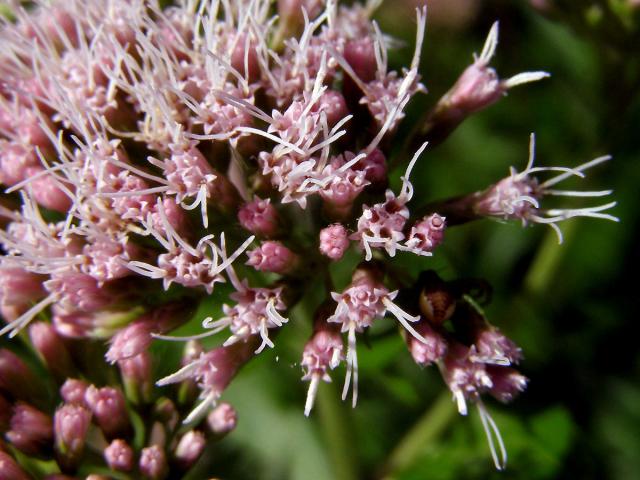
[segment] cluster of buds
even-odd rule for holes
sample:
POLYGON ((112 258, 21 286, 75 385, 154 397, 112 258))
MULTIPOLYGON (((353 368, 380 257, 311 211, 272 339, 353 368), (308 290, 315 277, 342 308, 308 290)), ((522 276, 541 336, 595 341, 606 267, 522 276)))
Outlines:
MULTIPOLYGON (((50 372, 51 377, 36 375, 31 365, 9 349, 0 349, 0 429, 6 441, 0 447, 0 477, 14 479, 30 479, 34 471, 40 472, 38 478, 71 479, 80 472, 109 469, 139 478, 160 479, 186 473, 196 464, 208 442, 213 443, 235 428, 237 421, 235 410, 229 404, 221 404, 209 412, 207 418, 183 428, 184 412, 189 411, 198 398, 188 382, 182 382, 175 393, 152 391, 154 361, 147 348, 141 347, 139 352, 112 367, 107 364, 98 369, 93 363, 100 350, 95 345, 89 353, 86 346, 64 338, 45 322, 36 322, 29 326, 31 345, 38 355, 28 361, 41 363, 50 372), (50 459, 46 474, 38 469, 37 459, 50 459), (55 393, 49 397, 42 394, 53 389, 55 393), (111 379, 110 384, 103 387, 105 379, 111 379)), ((196 346, 189 345, 185 361, 196 346)), ((141 338, 131 338, 140 344, 141 338)), ((221 371, 226 367, 217 364, 221 371)))
POLYGON ((411 64, 400 72, 389 69, 389 40, 370 18, 378 1, 342 6, 335 1, 179 0, 164 9, 154 0, 54 0, 24 7, 13 1, 11 20, 0 19, 0 181, 6 194, 0 200, 0 334, 15 338, 15 346, 0 351, 0 424, 8 444, 0 443, 0 465, 15 478, 28 478, 32 457, 52 458, 60 474, 71 475, 99 457, 111 469, 157 480, 190 469, 207 443, 235 428, 234 408, 218 401, 243 365, 267 348, 277 348, 273 338, 288 322, 289 311, 311 290, 323 285, 326 301, 314 318, 313 336, 301 350, 304 380, 311 382, 304 412, 309 416, 320 381, 330 381, 330 371, 347 366, 343 399, 353 387, 353 406, 357 400, 358 372, 356 336, 387 315, 396 318, 419 365, 438 364, 462 414, 470 401, 479 407, 497 465, 504 466, 492 445, 498 429, 479 399, 484 392, 506 402, 525 387, 527 381, 508 366, 520 360, 520 350, 488 323, 467 297, 441 281, 438 292, 413 292, 391 267, 395 254, 429 257, 435 254, 449 226, 485 217, 552 225, 576 215, 616 220, 606 212, 614 203, 579 209, 542 209, 544 195, 601 196, 611 192, 579 192, 551 189, 557 183, 609 158, 605 156, 576 168, 533 168, 533 152, 526 169, 480 192, 434 203, 420 213, 411 203, 415 192, 409 177, 415 165, 465 117, 499 100, 510 87, 548 76, 544 72, 523 73, 502 82, 488 65, 497 47, 497 22, 492 28, 482 53, 407 139, 398 138, 406 107, 416 94, 425 92, 419 70, 427 9, 416 9, 416 37, 411 64), (172 331, 190 321, 190 308, 210 296, 220 282, 232 289, 220 318, 195 319, 205 331, 185 337, 172 336, 172 331), (154 377, 153 341, 188 340, 182 366, 162 380, 154 377), (347 256, 361 258, 345 290, 335 291, 329 268, 347 256), (38 378, 14 350, 26 352, 25 342, 37 351, 51 378, 38 378), (392 142, 417 145, 413 157, 388 160, 392 142), (219 334, 225 338, 207 351, 196 342, 219 334), (404 169, 399 188, 390 188, 394 164, 404 169), (547 170, 559 171, 558 176, 540 183, 533 174, 547 170), (455 324, 455 335, 442 327, 450 319, 455 324), (39 393, 57 391, 49 400, 39 393))

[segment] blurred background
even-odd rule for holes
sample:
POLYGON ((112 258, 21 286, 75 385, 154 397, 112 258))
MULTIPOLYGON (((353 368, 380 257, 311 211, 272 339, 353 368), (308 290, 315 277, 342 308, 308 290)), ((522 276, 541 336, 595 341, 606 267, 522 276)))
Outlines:
MULTIPOLYGON (((560 246, 552 229, 483 221, 448 230, 446 242, 432 259, 397 258, 410 273, 433 268, 444 278, 483 277, 494 286, 493 302, 487 308, 488 318, 524 348, 525 359, 520 368, 530 379, 529 389, 508 407, 486 400, 510 453, 506 472, 495 472, 477 412, 460 418, 436 369, 418 369, 398 336, 373 331, 368 341, 359 342, 361 381, 359 405, 354 409, 339 400, 340 375, 335 375, 335 385, 322 385, 315 411, 308 420, 302 414, 306 385, 300 382, 299 349, 309 333, 303 322, 292 322, 279 338, 277 348, 263 353, 241 373, 224 395, 239 411, 239 428, 214 448, 204 468, 222 478, 314 480, 397 479, 640 479, 640 351, 638 346, 639 263, 640 138, 640 2, 629 0, 530 0, 428 0, 427 32, 422 59, 422 79, 430 92, 411 102, 406 126, 437 101, 481 49, 492 22, 500 20, 500 42, 493 64, 503 78, 531 69, 551 72, 550 79, 513 89, 506 98, 463 123, 446 142, 423 155, 413 175, 418 203, 482 189, 508 174, 508 167, 522 168, 526 164, 529 132, 537 133, 537 165, 575 166, 605 153, 613 154, 613 161, 595 168, 578 186, 582 189, 614 188, 620 224, 581 218, 562 223, 565 241, 560 246)), ((409 64, 415 36, 415 1, 386 0, 375 15, 382 29, 407 45, 392 52, 390 62, 397 68, 409 64)))

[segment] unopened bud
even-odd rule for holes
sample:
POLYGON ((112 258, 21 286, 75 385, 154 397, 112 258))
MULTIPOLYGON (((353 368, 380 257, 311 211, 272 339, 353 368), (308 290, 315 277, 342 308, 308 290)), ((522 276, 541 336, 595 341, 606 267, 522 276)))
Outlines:
POLYGON ((474 343, 476 351, 476 355, 481 361, 492 364, 504 365, 517 364, 522 358, 522 350, 510 339, 497 328, 491 326, 487 326, 478 332, 474 343))
POLYGON ((422 336, 424 340, 420 340, 412 336, 408 336, 409 350, 415 362, 420 365, 427 366, 443 358, 447 350, 447 344, 444 338, 434 330, 427 322, 421 321, 416 327, 417 332, 422 336))
POLYGON ((34 197, 37 203, 48 209, 63 213, 67 213, 72 205, 72 200, 69 195, 59 185, 52 175, 42 174, 45 170, 40 167, 32 167, 26 170, 27 177, 36 177, 29 183, 34 197))
POLYGON ((528 382, 527 378, 514 369, 506 367, 494 366, 487 366, 487 371, 491 378, 492 382, 492 386, 489 391, 492 396, 503 403, 507 403, 511 401, 526 388, 528 382))
POLYGON ((53 426, 51 418, 44 413, 27 404, 22 403, 18 403, 13 412, 10 422, 11 430, 6 434, 6 438, 19 450, 28 455, 39 455, 47 452, 53 437, 53 426))
POLYGON ((83 452, 86 438, 91 419, 91 412, 82 406, 73 404, 64 404, 55 412, 54 421, 55 444, 59 459, 65 466, 70 467, 76 464, 83 452))
POLYGON ((205 436, 202 432, 191 430, 183 435, 177 445, 174 452, 174 457, 183 469, 188 469, 196 462, 202 453, 206 444, 205 436))
POLYGON ((319 103, 320 107, 326 115, 328 127, 331 128, 350 113, 349 112, 344 96, 339 92, 335 90, 327 90, 320 96, 319 103))
POLYGON ((153 322, 141 320, 138 320, 128 325, 117 333, 112 338, 110 347, 105 356, 109 362, 114 363, 117 361, 131 358, 147 350, 153 339, 151 335, 158 327, 153 322))
POLYGON ((0 389, 4 390, 16 398, 29 401, 38 399, 41 395, 40 384, 27 365, 16 355, 12 352, 6 349, 0 349, 0 389))
POLYGON ((126 393, 128 398, 136 403, 143 401, 147 401, 151 398, 153 385, 152 374, 152 363, 151 354, 145 351, 133 357, 118 361, 118 365, 120 369, 126 393))
POLYGON ((144 311, 144 307, 136 307, 120 310, 109 310, 107 309, 94 312, 69 311, 54 304, 52 322, 57 332, 64 337, 73 338, 106 338, 110 337, 117 331, 132 320, 140 316, 144 311))
POLYGON ((243 228, 257 235, 268 238, 274 236, 278 230, 279 221, 277 211, 271 203, 269 199, 259 199, 255 199, 241 207, 238 213, 238 219, 243 228))
POLYGON ((168 466, 164 450, 159 445, 154 445, 142 449, 139 464, 140 472, 147 478, 154 480, 159 480, 165 478, 168 474, 168 466))
POLYGON ((89 386, 89 384, 81 380, 71 378, 66 380, 60 389, 60 394, 65 403, 81 405, 86 405, 85 398, 86 391, 89 386))
POLYGON ((0 450, 0 479, 3 480, 32 480, 9 454, 4 452, 0 450))
POLYGON ((94 386, 90 386, 85 393, 85 401, 93 413, 98 424, 107 438, 115 438, 126 435, 129 430, 129 419, 126 409, 124 396, 120 390, 110 387, 97 388, 94 386))
POLYGON ((58 378, 65 378, 73 374, 74 370, 73 364, 67 348, 52 325, 44 322, 35 322, 30 325, 29 330, 30 339, 32 343, 45 362, 49 370, 58 378))
POLYGON ((288 273, 295 269, 298 263, 298 256, 281 243, 276 241, 265 241, 256 249, 247 252, 249 259, 246 264, 251 266, 260 271, 284 274, 288 273))
POLYGON ((123 439, 117 439, 112 441, 110 445, 104 450, 104 457, 107 464, 111 469, 119 471, 130 471, 133 467, 134 453, 131 447, 123 439))
POLYGON ((0 183, 8 186, 12 186, 26 179, 27 177, 27 170, 38 165, 39 161, 33 148, 16 142, 8 142, 0 139, 0 183))
POLYGON ((365 179, 370 182, 374 186, 378 186, 385 187, 388 181, 386 159, 384 153, 377 148, 374 149, 361 160, 354 165, 354 170, 364 170, 365 174, 365 179))
POLYGON ((237 422, 237 412, 234 407, 227 403, 221 403, 213 409, 207 417, 207 425, 214 434, 218 436, 223 436, 235 429, 237 422))
POLYGON ((320 252, 324 255, 335 261, 340 260, 349 246, 348 232, 342 224, 334 224, 325 228, 320 231, 320 252))
POLYGON ((45 291, 42 286, 43 277, 20 268, 16 268, 9 267, 7 268, 0 268, 0 303, 5 305, 26 306, 44 297, 45 291))
POLYGON ((374 80, 378 68, 376 59, 374 43, 371 37, 361 37, 363 38, 354 39, 347 42, 344 48, 344 57, 359 79, 366 83, 374 80))
POLYGON ((259 58, 256 49, 256 43, 251 37, 247 37, 247 35, 242 35, 234 39, 235 45, 231 54, 230 59, 231 66, 247 79, 251 84, 257 80, 260 73, 260 67, 259 58))
POLYGON ((411 229, 406 245, 411 248, 419 250, 423 252, 432 252, 442 242, 445 228, 445 218, 436 213, 426 217, 414 225, 411 229))

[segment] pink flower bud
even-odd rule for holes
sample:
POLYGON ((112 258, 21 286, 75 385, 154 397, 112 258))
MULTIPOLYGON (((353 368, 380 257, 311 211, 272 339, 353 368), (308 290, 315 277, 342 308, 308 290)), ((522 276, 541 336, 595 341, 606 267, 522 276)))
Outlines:
POLYGON ((57 182, 52 175, 44 174, 40 174, 45 170, 41 167, 31 167, 26 170, 27 177, 39 175, 35 179, 30 182, 30 186, 36 201, 45 208, 63 213, 67 213, 72 204, 72 200, 67 193, 62 190, 57 182))
POLYGON ((350 113, 349 112, 344 96, 339 92, 335 90, 326 90, 319 99, 319 104, 320 108, 326 115, 329 128, 331 128, 350 113))
POLYGON ((19 357, 12 352, 6 349, 0 349, 0 389, 6 391, 13 397, 18 399, 35 401, 41 396, 40 383, 27 366, 19 357))
POLYGON ((143 320, 137 320, 119 331, 112 338, 110 347, 105 356, 107 360, 111 363, 133 357, 147 350, 153 339, 150 334, 157 330, 158 326, 152 322, 143 320))
POLYGON ((365 173, 356 169, 338 170, 337 165, 343 164, 344 160, 355 157, 352 153, 348 152, 343 156, 333 157, 336 162, 336 167, 328 167, 327 170, 333 175, 330 181, 320 190, 320 194, 324 201, 327 209, 333 218, 338 218, 342 219, 349 215, 354 201, 356 198, 369 183, 365 178, 365 173))
POLYGON ((266 237, 272 237, 278 232, 278 214, 275 208, 271 204, 269 199, 264 199, 256 199, 248 203, 241 207, 238 213, 238 219, 243 228, 254 234, 266 237))
POLYGON ((21 108, 19 115, 18 122, 15 129, 19 139, 22 144, 37 147, 44 153, 51 152, 52 148, 50 140, 45 132, 45 128, 51 130, 50 122, 46 119, 44 125, 41 118, 37 116, 33 109, 29 108, 21 108))
POLYGON ((384 186, 387 182, 387 172, 386 159, 384 154, 380 149, 375 148, 363 159, 358 162, 353 166, 354 170, 364 170, 365 174, 365 179, 373 185, 380 185, 384 186))
POLYGON ((464 112, 466 115, 482 109, 498 101, 505 93, 507 89, 502 85, 495 70, 484 63, 476 62, 466 68, 455 84, 447 94, 447 101, 450 106, 464 112))
POLYGON ((191 467, 198 459, 202 453, 206 444, 205 436, 202 432, 191 430, 184 434, 179 441, 174 451, 174 456, 176 460, 182 468, 187 469, 191 467))
POLYGON ((282 274, 290 273, 297 265, 297 255, 281 243, 276 241, 265 241, 256 249, 247 252, 249 259, 246 264, 252 266, 257 270, 282 274))
POLYGON ((67 348, 52 325, 44 322, 34 322, 29 327, 29 334, 32 343, 45 362, 48 368, 56 377, 63 378, 73 374, 74 370, 73 364, 67 348))
POLYGON ((27 475, 13 458, 9 454, 4 452, 5 451, 0 450, 0 478, 3 480, 31 480, 31 477, 27 475))
POLYGON ((502 365, 517 364, 522 358, 522 350, 512 340, 507 337, 495 327, 489 327, 481 330, 478 334, 475 342, 475 346, 478 358, 482 361, 489 363, 496 363, 502 365))
POLYGON ((375 49, 373 41, 370 37, 361 37, 347 42, 344 48, 344 57, 359 79, 366 83, 374 80, 378 68, 375 53, 375 49))
POLYGON ((74 404, 65 404, 57 409, 54 418, 55 443, 58 454, 64 459, 64 463, 68 465, 74 464, 81 455, 84 449, 85 440, 91 419, 91 412, 82 406, 74 404))
POLYGON ((142 307, 124 310, 103 310, 95 312, 68 311, 58 305, 53 305, 53 313, 52 322, 57 332, 64 337, 73 338, 107 338, 111 336, 123 326, 143 313, 142 307))
POLYGON ((112 441, 110 445, 104 450, 104 457, 107 464, 111 469, 119 471, 130 471, 133 467, 134 453, 131 447, 123 439, 117 439, 112 441))
POLYGON ((476 57, 474 63, 466 68, 455 84, 440 101, 437 108, 447 110, 449 115, 459 121, 470 114, 482 109, 498 101, 512 87, 526 83, 539 80, 549 76, 546 72, 525 72, 505 80, 501 80, 494 69, 488 65, 494 54, 498 41, 498 25, 496 21, 491 28, 480 56, 476 57))
POLYGON ((45 292, 42 286, 43 276, 32 273, 21 268, 8 266, 0 268, 0 301, 3 305, 26 306, 39 300, 44 297, 45 292))
POLYGON ((110 387, 97 388, 94 386, 90 386, 85 393, 85 399, 86 403, 93 413, 98 424, 104 433, 109 438, 115 438, 123 435, 127 433, 130 425, 124 397, 120 390, 110 387))
POLYGON ((52 275, 52 278, 44 283, 45 287, 49 292, 57 294, 61 296, 60 305, 73 310, 87 312, 92 312, 106 307, 115 302, 116 297, 105 288, 101 287, 96 279, 86 274, 74 271, 65 271, 67 272, 52 275))
POLYGON ((207 417, 207 425, 214 434, 221 436, 226 434, 234 430, 237 424, 237 412, 234 407, 227 403, 221 403, 212 410, 207 417))
POLYGON ((334 224, 325 228, 320 231, 320 252, 324 255, 335 261, 340 260, 349 246, 348 232, 342 224, 334 224))
POLYGON ((127 260, 136 258, 140 253, 140 249, 132 243, 125 242, 127 240, 117 241, 105 238, 97 240, 84 246, 83 253, 89 261, 87 264, 81 266, 83 272, 88 274, 100 282, 126 277, 133 273, 126 266, 127 260))
POLYGON ((247 35, 242 35, 238 38, 233 38, 235 45, 231 54, 230 60, 231 66, 237 70, 242 75, 251 83, 256 81, 260 73, 260 69, 259 58, 256 49, 256 43, 251 38, 247 41, 247 35))
POLYGON ((140 472, 146 477, 152 480, 159 480, 165 478, 168 473, 168 466, 164 450, 156 444, 142 449, 139 464, 140 472))
MULTIPOLYGON (((189 221, 185 210, 171 198, 166 198, 162 200, 161 207, 163 209, 163 213, 172 228, 180 235, 187 235, 189 228, 189 221)), ((165 227, 161 218, 157 212, 158 206, 156 206, 151 214, 153 227, 160 232, 166 235, 165 227)))
POLYGON ((179 303, 168 303, 149 312, 135 321, 126 326, 113 336, 110 347, 106 355, 106 359, 112 363, 121 360, 133 357, 141 353, 146 352, 148 348, 153 340, 152 333, 163 333, 175 327, 182 317, 182 311, 183 305, 179 303))
POLYGON ((417 332, 427 341, 425 342, 412 336, 408 337, 409 349, 414 360, 418 365, 427 366, 441 359, 446 354, 447 348, 447 344, 444 338, 439 334, 426 322, 422 321, 416 327, 417 332))
POLYGON ((293 25, 300 25, 304 22, 303 9, 307 12, 308 18, 313 19, 318 15, 322 7, 322 2, 318 0, 278 0, 277 4, 278 10, 278 15, 286 24, 293 25))
POLYGON ((70 378, 68 378, 60 388, 60 394, 65 403, 81 405, 86 405, 85 398, 86 391, 89 386, 89 384, 81 380, 70 378))
POLYGON ((117 361, 123 378, 123 382, 127 396, 132 401, 138 403, 142 400, 147 400, 151 397, 153 385, 152 376, 152 363, 151 354, 145 351, 135 356, 117 361))
POLYGON ((527 387, 528 379, 512 368, 489 365, 487 369, 493 384, 489 391, 492 396, 503 403, 507 403, 511 401, 527 387))
POLYGON ((53 438, 53 426, 51 418, 44 413, 25 403, 18 403, 14 409, 10 422, 11 429, 6 435, 7 439, 18 449, 28 455, 38 455, 46 453, 53 438))
POLYGON ((411 249, 419 250, 423 252, 430 252, 438 246, 442 242, 446 225, 444 217, 435 213, 426 217, 414 225, 411 229, 409 236, 406 242, 406 246, 411 249))
POLYGON ((38 167, 39 161, 33 149, 18 143, 0 140, 0 182, 8 186, 12 186, 24 180, 27 176, 27 170, 32 167, 38 167))

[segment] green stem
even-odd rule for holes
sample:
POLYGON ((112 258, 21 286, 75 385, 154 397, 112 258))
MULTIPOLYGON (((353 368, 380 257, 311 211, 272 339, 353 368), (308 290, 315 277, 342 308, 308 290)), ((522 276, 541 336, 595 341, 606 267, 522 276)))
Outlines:
POLYGON ((318 390, 317 399, 317 406, 320 417, 320 422, 326 442, 330 459, 333 467, 336 480, 357 480, 357 455, 353 448, 354 443, 351 437, 350 423, 343 404, 338 400, 338 393, 333 384, 322 384, 318 390))
POLYGON ((403 471, 410 467, 432 443, 438 439, 454 417, 456 410, 448 391, 441 394, 432 405, 398 444, 392 452, 384 469, 383 480, 394 480, 403 471))
POLYGON ((535 295, 543 294, 553 283, 552 281, 559 266, 564 254, 567 250, 567 244, 571 243, 576 226, 576 223, 565 223, 563 226, 564 245, 559 245, 557 239, 555 232, 551 231, 548 232, 531 265, 524 281, 524 289, 527 293, 535 295))

